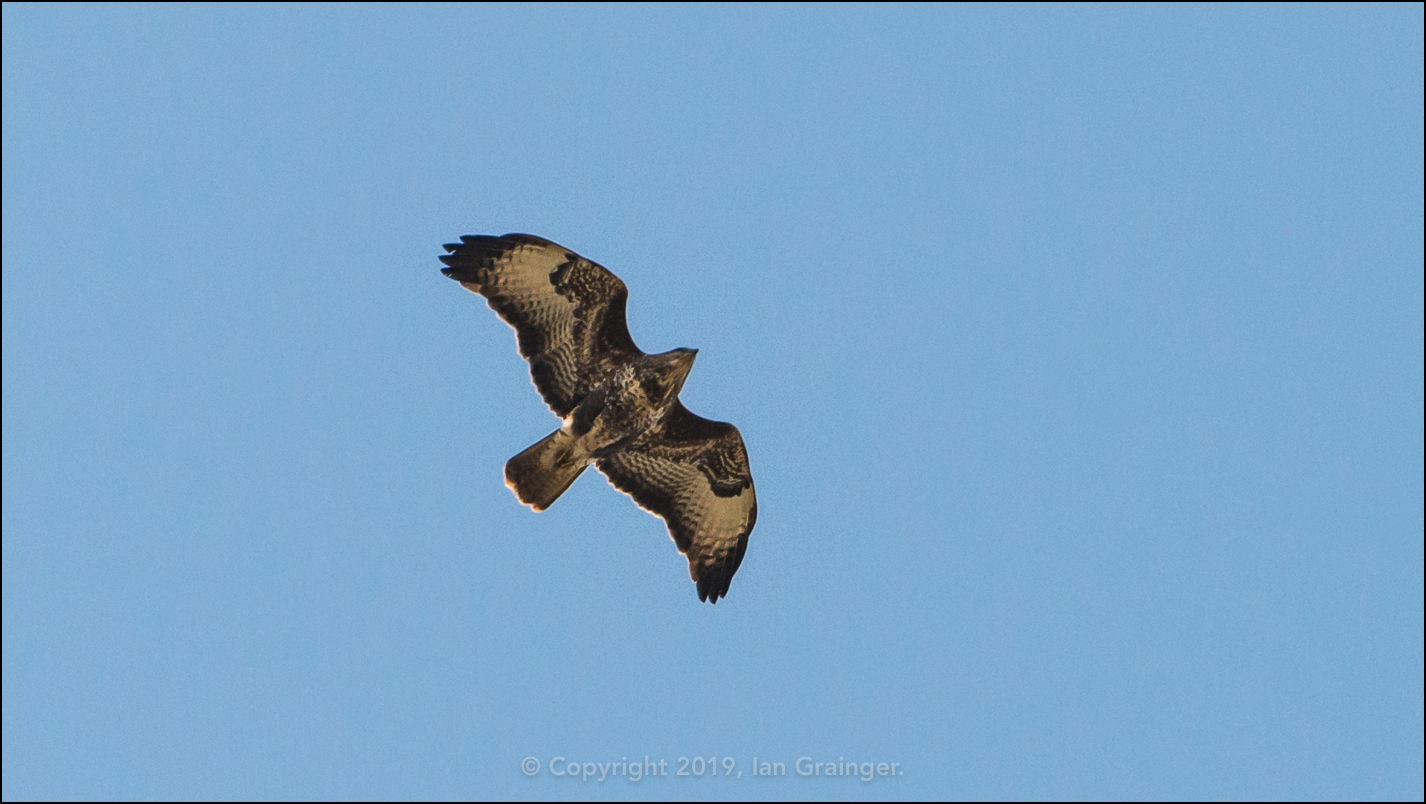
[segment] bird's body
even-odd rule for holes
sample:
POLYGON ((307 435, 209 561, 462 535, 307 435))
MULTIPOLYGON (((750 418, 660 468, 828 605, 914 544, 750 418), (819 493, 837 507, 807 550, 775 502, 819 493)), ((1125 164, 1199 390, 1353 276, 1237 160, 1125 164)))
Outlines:
POLYGON ((591 463, 644 508, 665 519, 675 544, 686 555, 700 598, 715 601, 725 595, 744 554, 758 509, 742 437, 733 425, 700 418, 685 409, 677 397, 692 366, 697 350, 677 349, 654 355, 645 354, 633 344, 624 319, 627 289, 612 272, 553 243, 530 235, 464 236, 460 244, 448 244, 444 273, 481 296, 515 329, 521 354, 530 362, 532 378, 548 405, 563 421, 560 428, 507 462, 505 479, 520 500, 538 511, 550 506, 591 463))
POLYGON ((646 355, 622 366, 603 384, 581 402, 569 416, 565 428, 587 445, 591 454, 600 457, 618 450, 659 422, 672 406, 692 366, 696 350, 678 349, 659 355, 646 355))

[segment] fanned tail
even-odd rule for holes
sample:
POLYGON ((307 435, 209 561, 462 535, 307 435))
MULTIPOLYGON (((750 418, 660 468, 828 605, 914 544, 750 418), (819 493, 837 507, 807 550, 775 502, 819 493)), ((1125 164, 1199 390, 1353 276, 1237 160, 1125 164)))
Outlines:
POLYGON ((557 430, 509 460, 505 467, 506 484, 513 490, 521 502, 532 507, 536 511, 546 510, 591 463, 589 456, 581 454, 575 437, 561 429, 557 430))

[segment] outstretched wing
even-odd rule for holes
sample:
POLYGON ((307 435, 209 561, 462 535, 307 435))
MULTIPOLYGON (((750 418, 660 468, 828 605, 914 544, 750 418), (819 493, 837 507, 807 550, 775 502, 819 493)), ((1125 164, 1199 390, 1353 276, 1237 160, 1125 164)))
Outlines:
POLYGON ((618 366, 643 354, 632 341, 625 319, 627 289, 623 282, 603 267, 555 243, 525 233, 499 236, 463 236, 458 244, 445 244, 444 274, 488 299, 489 305, 516 331, 520 354, 529 361, 534 383, 548 406, 562 418, 567 416, 589 392, 600 385, 618 366))
POLYGON ((735 425, 707 420, 688 412, 677 399, 660 424, 619 453, 597 460, 596 465, 618 489, 630 495, 641 507, 663 518, 678 549, 687 556, 691 578, 696 582, 699 598, 714 603, 725 594, 741 562, 757 515, 756 498, 744 443, 735 425))

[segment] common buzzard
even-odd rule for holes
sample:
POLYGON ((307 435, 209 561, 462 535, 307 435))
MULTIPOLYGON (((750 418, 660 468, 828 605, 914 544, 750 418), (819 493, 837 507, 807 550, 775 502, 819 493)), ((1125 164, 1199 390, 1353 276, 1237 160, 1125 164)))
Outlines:
POLYGON ((742 435, 732 424, 707 420, 688 411, 677 398, 698 351, 682 348, 655 355, 644 354, 632 341, 625 318, 627 287, 607 269, 553 242, 524 233, 499 236, 463 236, 460 243, 445 245, 443 273, 484 298, 506 323, 515 329, 520 353, 529 363, 534 384, 551 410, 564 421, 560 428, 506 462, 505 479, 520 501, 539 511, 549 507, 592 462, 618 489, 630 495, 638 505, 664 519, 678 550, 686 555, 699 598, 714 603, 725 595, 744 555, 758 509, 742 435))

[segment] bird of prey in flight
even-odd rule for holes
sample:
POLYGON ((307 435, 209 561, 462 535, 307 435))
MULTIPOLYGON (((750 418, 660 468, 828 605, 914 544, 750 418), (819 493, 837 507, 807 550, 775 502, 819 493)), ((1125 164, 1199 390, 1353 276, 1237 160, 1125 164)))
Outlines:
POLYGON ((680 348, 659 354, 644 354, 631 339, 625 316, 628 293, 625 283, 605 268, 553 242, 524 233, 498 236, 463 236, 460 243, 446 244, 443 273, 483 298, 516 333, 520 354, 529 362, 533 382, 548 406, 562 421, 560 428, 506 462, 505 481, 523 503, 540 512, 550 506, 591 463, 643 508, 664 519, 678 550, 686 555, 699 598, 714 603, 725 595, 744 555, 758 510, 745 445, 735 425, 707 420, 687 411, 678 398, 698 350, 680 348))

